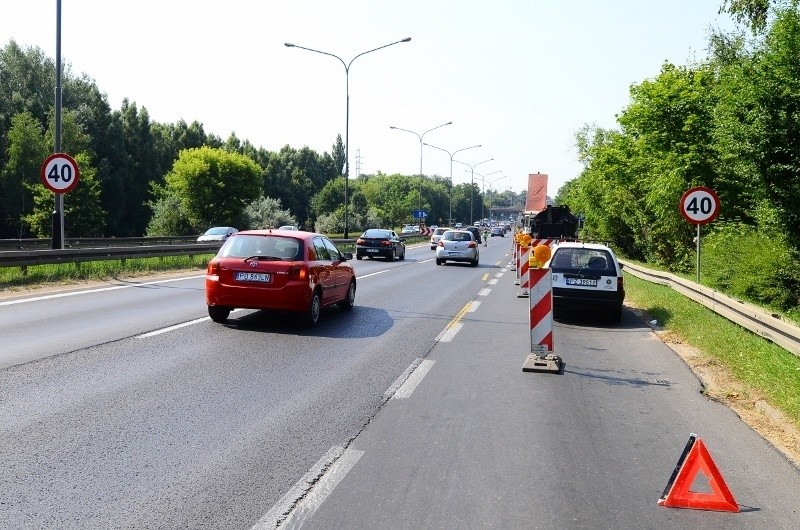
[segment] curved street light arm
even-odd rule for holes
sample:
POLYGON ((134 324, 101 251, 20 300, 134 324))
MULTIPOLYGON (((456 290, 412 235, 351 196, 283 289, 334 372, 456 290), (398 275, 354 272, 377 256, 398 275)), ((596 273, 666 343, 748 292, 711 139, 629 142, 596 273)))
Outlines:
POLYGON ((411 41, 410 37, 405 38, 388 44, 360 53, 352 58, 350 62, 345 68, 349 70, 350 65, 352 64, 355 59, 359 57, 368 53, 382 49, 399 43, 403 43, 411 41))
POLYGON ((368 53, 375 51, 400 43, 408 42, 412 39, 409 37, 368 50, 353 57, 347 65, 341 57, 331 53, 286 42, 283 44, 289 48, 297 48, 312 52, 330 56, 335 58, 343 64, 346 76, 346 116, 345 139, 344 197, 344 238, 348 239, 348 191, 349 169, 349 69, 355 59, 368 53))

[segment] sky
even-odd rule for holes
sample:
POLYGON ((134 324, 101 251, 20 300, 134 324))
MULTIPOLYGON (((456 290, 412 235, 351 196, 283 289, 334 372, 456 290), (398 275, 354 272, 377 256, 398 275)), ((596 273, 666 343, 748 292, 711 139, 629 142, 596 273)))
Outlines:
MULTIPOLYGON (((555 196, 564 183, 578 176, 582 169, 575 146, 575 134, 586 125, 617 129, 616 117, 629 103, 629 86, 656 77, 665 61, 684 66, 705 59, 711 29, 733 30, 730 16, 718 13, 722 0, 403 0, 138 0, 133 3, 103 0, 61 0, 61 54, 72 75, 92 78, 115 111, 125 99, 147 110, 153 122, 199 121, 206 132, 226 139, 231 133, 269 151, 307 146, 320 153, 331 152, 337 136, 349 134, 350 175, 388 173, 437 175, 452 178, 455 185, 473 181, 484 189, 525 191, 528 173, 548 173, 548 195, 555 196), (284 46, 286 42, 332 55, 284 46)), ((56 55, 57 0, 4 0, 0 9, 0 46, 13 40, 23 47, 37 47, 54 60, 56 55)))

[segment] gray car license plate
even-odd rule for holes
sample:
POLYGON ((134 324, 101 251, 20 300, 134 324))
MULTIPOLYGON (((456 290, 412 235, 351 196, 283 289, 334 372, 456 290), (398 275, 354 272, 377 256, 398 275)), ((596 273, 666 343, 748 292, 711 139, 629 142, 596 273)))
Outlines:
POLYGON ((577 278, 566 278, 566 285, 584 286, 588 286, 597 287, 597 279, 577 278))

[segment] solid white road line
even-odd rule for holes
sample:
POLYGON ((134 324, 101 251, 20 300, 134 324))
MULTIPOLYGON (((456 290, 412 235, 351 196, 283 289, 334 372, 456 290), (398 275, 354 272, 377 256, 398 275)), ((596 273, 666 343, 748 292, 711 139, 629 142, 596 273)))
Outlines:
POLYGON ((205 277, 205 275, 200 276, 195 276, 158 280, 147 282, 113 286, 101 288, 59 293, 15 300, 0 302, 0 306, 4 306, 32 302, 61 298, 94 293, 152 285, 205 277))

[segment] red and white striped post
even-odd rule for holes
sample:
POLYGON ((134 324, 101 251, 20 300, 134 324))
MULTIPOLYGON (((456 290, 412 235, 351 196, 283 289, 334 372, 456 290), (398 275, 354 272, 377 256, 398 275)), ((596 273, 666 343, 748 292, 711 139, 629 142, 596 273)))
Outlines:
POLYGON ((530 261, 532 254, 532 247, 520 247, 520 289, 516 297, 521 298, 529 296, 530 282, 530 261))
POLYGON ((552 291, 552 281, 549 268, 534 268, 529 270, 530 280, 529 298, 530 320, 531 352, 544 355, 553 352, 552 318, 553 314, 552 291))
POLYGON ((560 358, 554 354, 553 337, 553 303, 551 270, 542 266, 550 259, 550 246, 539 244, 531 251, 529 274, 529 311, 531 352, 523 365, 523 371, 554 373, 558 374, 563 373, 563 364, 560 358))

